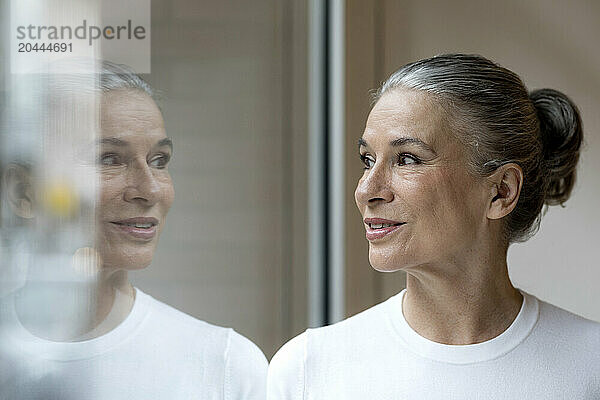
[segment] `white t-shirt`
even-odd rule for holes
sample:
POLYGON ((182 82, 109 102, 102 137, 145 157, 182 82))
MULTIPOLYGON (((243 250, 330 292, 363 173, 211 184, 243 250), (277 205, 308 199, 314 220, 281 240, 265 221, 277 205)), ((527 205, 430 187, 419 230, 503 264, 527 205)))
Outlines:
POLYGON ((600 324, 583 318, 539 300, 523 291, 524 301, 517 317, 505 332, 486 342, 469 345, 445 345, 425 339, 414 331, 403 318, 402 303, 404 291, 384 302, 337 324, 317 329, 310 329, 285 344, 273 358, 269 367, 267 396, 269 400, 332 399, 357 400, 400 399, 486 399, 552 400, 565 399, 600 399, 600 324))
POLYGON ((211 399, 228 400, 249 399, 263 400, 265 396, 267 361, 257 346, 231 329, 218 327, 196 319, 158 301, 136 288, 136 298, 131 312, 119 326, 102 336, 81 342, 52 342, 35 337, 19 324, 15 324, 14 307, 3 307, 4 327, 0 340, 0 399, 71 400, 148 400, 211 399))

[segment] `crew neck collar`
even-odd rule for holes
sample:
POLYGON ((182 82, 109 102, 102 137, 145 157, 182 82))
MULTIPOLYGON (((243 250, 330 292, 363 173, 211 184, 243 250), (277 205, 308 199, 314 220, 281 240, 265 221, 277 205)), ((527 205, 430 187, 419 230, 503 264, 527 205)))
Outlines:
POLYGON ((5 301, 2 312, 3 335, 12 345, 13 351, 22 351, 45 359, 63 361, 69 361, 94 357, 110 350, 131 336, 138 328, 149 314, 148 300, 149 296, 134 287, 136 293, 133 306, 127 317, 115 328, 103 335, 91 339, 74 342, 59 342, 47 340, 34 335, 20 323, 14 307, 14 301, 5 301))
POLYGON ((488 361, 503 356, 518 346, 532 331, 538 319, 539 309, 538 300, 533 296, 520 290, 523 300, 519 313, 509 327, 499 335, 487 341, 479 343, 466 345, 451 345, 434 342, 418 334, 407 322, 402 311, 402 303, 406 288, 403 291, 389 299, 387 310, 395 330, 404 344, 413 352, 423 357, 445 363, 458 364, 467 364, 488 361))

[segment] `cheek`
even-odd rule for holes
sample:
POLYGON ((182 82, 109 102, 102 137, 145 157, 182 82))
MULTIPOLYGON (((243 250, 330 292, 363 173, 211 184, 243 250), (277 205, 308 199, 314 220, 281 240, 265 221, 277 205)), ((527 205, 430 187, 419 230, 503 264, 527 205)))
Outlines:
POLYGON ((355 203, 357 207, 361 214, 362 215, 364 214, 362 205, 360 201, 359 192, 362 182, 362 178, 361 178, 358 183, 354 193, 354 197, 355 203))
POLYGON ((110 207, 111 202, 113 202, 121 196, 122 196, 125 186, 122 177, 118 176, 104 176, 100 178, 99 191, 99 195, 98 197, 99 201, 98 205, 100 209, 100 213, 107 211, 107 207, 110 207))
POLYGON ((456 226, 464 217, 467 207, 463 204, 467 201, 465 187, 470 184, 458 177, 451 171, 444 169, 430 169, 422 172, 405 173, 401 176, 396 177, 394 184, 395 193, 399 200, 399 207, 407 213, 406 217, 410 220, 412 219, 414 224, 419 230, 424 229, 432 235, 437 231, 446 231, 456 226))
POLYGON ((170 208, 174 200, 174 187, 170 176, 166 176, 161 182, 161 192, 160 197, 161 195, 160 201, 163 205, 165 214, 170 208))
POLYGON ((398 174, 394 179, 392 184, 394 193, 394 197, 398 198, 399 207, 405 212, 417 212, 422 215, 423 210, 431 210, 431 205, 435 202, 438 178, 430 173, 422 173, 413 171, 408 173, 398 174))
POLYGON ((446 237, 450 234, 454 236, 466 234, 469 230, 477 225, 477 219, 479 204, 478 190, 479 186, 470 176, 450 172, 448 173, 441 173, 431 177, 431 181, 427 183, 428 190, 418 203, 420 212, 427 217, 429 228, 435 231, 442 231, 446 237))

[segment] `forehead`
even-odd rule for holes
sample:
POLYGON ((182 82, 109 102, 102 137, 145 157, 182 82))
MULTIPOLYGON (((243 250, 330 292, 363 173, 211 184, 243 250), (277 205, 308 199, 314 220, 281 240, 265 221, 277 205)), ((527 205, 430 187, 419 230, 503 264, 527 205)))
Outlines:
POLYGON ((131 89, 117 89, 103 94, 101 98, 101 108, 100 112, 101 134, 102 137, 115 137, 119 138, 128 137, 133 137, 146 138, 150 140, 166 137, 162 115, 158 107, 152 98, 148 95, 140 91, 131 89))
POLYGON ((363 137, 369 143, 380 139, 387 141, 397 136, 412 137, 422 140, 432 146, 445 142, 448 138, 448 124, 445 110, 431 95, 421 91, 395 89, 383 95, 377 102, 369 115, 363 137))

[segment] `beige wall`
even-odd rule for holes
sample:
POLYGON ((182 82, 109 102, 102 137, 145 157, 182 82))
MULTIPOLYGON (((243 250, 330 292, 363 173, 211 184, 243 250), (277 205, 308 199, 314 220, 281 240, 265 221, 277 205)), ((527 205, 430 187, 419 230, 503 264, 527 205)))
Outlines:
MULTIPOLYGON (((509 252, 509 270, 514 284, 550 302, 600 322, 600 271, 595 250, 600 236, 600 211, 598 207, 600 156, 600 56, 597 43, 600 32, 600 3, 582 0, 567 2, 536 0, 483 1, 465 0, 452 1, 414 0, 347 0, 347 140, 350 153, 347 178, 349 199, 360 173, 360 167, 354 156, 356 152, 355 142, 361 133, 369 107, 367 90, 375 87, 392 72, 405 63, 441 53, 452 52, 480 53, 519 73, 529 88, 551 87, 563 91, 579 105, 583 117, 586 141, 579 170, 579 180, 566 208, 553 207, 543 219, 540 232, 527 243, 512 246, 509 252)), ((405 285, 401 273, 385 275, 369 271, 362 228, 356 221, 361 217, 349 201, 347 242, 348 276, 347 314, 352 314, 400 290, 405 285), (366 290, 356 290, 364 279, 366 290)))
POLYGON ((306 69, 305 65, 306 19, 304 6, 290 1, 262 0, 249 2, 241 1, 152 0, 152 73, 146 78, 164 94, 162 103, 168 134, 174 140, 174 157, 170 169, 175 184, 176 198, 152 266, 134 274, 133 281, 143 290, 163 301, 194 316, 215 324, 232 327, 258 344, 268 357, 287 339, 306 325, 305 235, 306 137, 306 69))

